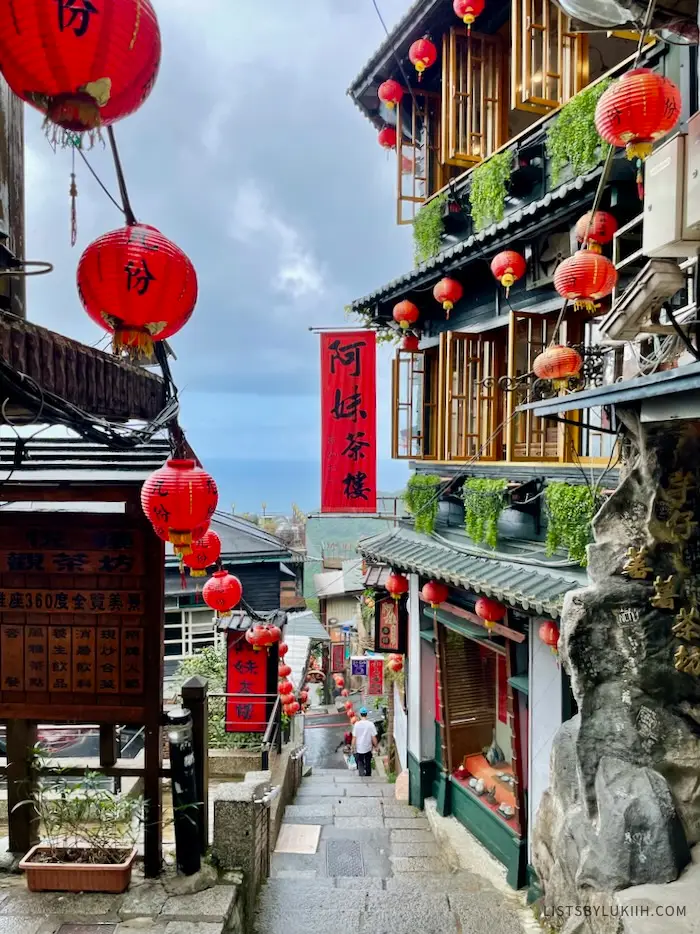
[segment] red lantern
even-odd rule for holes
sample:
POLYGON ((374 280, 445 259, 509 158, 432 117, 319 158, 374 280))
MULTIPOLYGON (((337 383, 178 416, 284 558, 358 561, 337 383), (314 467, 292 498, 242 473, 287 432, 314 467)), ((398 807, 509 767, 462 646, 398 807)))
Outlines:
POLYGON ((681 112, 681 95, 677 86, 668 78, 646 68, 638 68, 628 72, 606 90, 599 99, 595 113, 596 128, 602 139, 616 147, 626 147, 627 158, 645 160, 653 151, 653 143, 669 133, 679 120, 681 112))
POLYGON ((341 689, 344 687, 345 683, 344 678, 341 676, 335 676, 335 681, 337 688, 341 689))
POLYGON ((404 89, 400 83, 393 79, 388 79, 379 86, 378 91, 379 100, 386 104, 389 109, 393 109, 396 105, 400 103, 404 94, 404 89))
POLYGON ((396 600, 400 600, 401 596, 407 593, 409 589, 409 582, 407 578, 402 575, 392 572, 387 579, 385 586, 386 591, 396 600))
POLYGON ((70 0, 24 0, 0 4, 0 59, 3 75, 15 94, 45 114, 48 120, 73 134, 106 126, 136 111, 149 95, 155 82, 160 62, 161 44, 158 22, 150 0, 122 0, 103 3, 70 0))
POLYGON ((359 719, 357 716, 353 715, 350 719, 350 723, 354 726, 358 721, 359 723, 359 719))
POLYGON ((185 546, 186 554, 191 551, 192 531, 209 521, 215 510, 218 502, 218 491, 214 479, 192 460, 169 460, 163 467, 155 471, 144 483, 141 492, 141 502, 144 513, 155 527, 168 529, 169 541, 178 546, 185 546))
POLYGON ((433 293, 434 297, 442 306, 446 313, 448 320, 450 313, 454 306, 463 297, 463 288, 459 282, 450 278, 444 278, 434 286, 433 293))
POLYGON ((151 358, 153 351, 153 342, 165 340, 179 331, 188 321, 194 310, 198 293, 197 277, 193 265, 184 252, 155 228, 147 225, 133 224, 105 234, 90 244, 82 254, 77 271, 77 281, 80 298, 87 313, 97 324, 114 334, 114 352, 126 350, 133 356, 151 358))
POLYGON ((421 593, 422 599, 426 602, 434 609, 436 609, 449 598, 449 589, 444 585, 434 580, 431 580, 423 586, 421 593))
POLYGON ((596 301, 610 295, 617 281, 618 275, 614 265, 606 256, 587 250, 580 250, 560 264, 555 272, 553 281, 556 289, 563 298, 573 302, 576 311, 585 310, 592 314, 596 312, 596 301))
POLYGON ((214 573, 203 587, 202 595, 205 603, 221 617, 231 616, 231 611, 237 606, 242 597, 242 586, 239 579, 226 571, 222 570, 214 573))
POLYGON ((183 557, 184 563, 190 570, 190 577, 206 577, 206 569, 216 563, 220 556, 221 550, 221 541, 215 532, 208 530, 202 537, 193 539, 191 553, 183 557))
POLYGON ((381 147, 390 150, 395 149, 397 144, 397 132, 395 128, 390 126, 386 126, 378 133, 378 141, 381 147))
POLYGON ((399 655, 393 654, 389 656, 387 664, 390 670, 395 673, 400 673, 403 669, 403 657, 399 655))
POLYGON ((309 698, 309 694, 306 690, 302 690, 299 694, 299 699, 300 703, 305 704, 306 704, 309 698))
POLYGON ((520 254, 512 250, 507 250, 499 253, 494 257, 491 263, 491 270, 495 278, 505 287, 507 296, 512 285, 524 275, 527 268, 527 264, 525 258, 520 254))
POLYGON ((585 238, 587 248, 594 252, 601 252, 601 246, 610 242, 618 229, 618 224, 613 215, 603 211, 596 211, 593 217, 589 211, 580 218, 576 225, 575 232, 579 243, 583 243, 585 238))
POLYGON ((419 80, 421 80, 423 72, 437 62, 437 50, 434 44, 426 36, 412 43, 409 50, 409 59, 417 71, 419 80))
POLYGON ((470 27, 478 16, 483 12, 485 5, 485 0, 453 0, 453 9, 457 16, 462 19, 465 24, 470 27))
POLYGON ((549 646, 556 656, 560 633, 555 621, 547 620, 540 625, 538 633, 539 637, 543 643, 549 646))
POLYGON ((561 390, 567 388, 569 380, 579 376, 583 363, 580 354, 572 348, 559 345, 554 345, 547 348, 544 352, 537 356, 533 364, 533 370, 538 379, 551 380, 555 388, 561 390))
POLYGON ((293 684, 289 681, 285 681, 280 683, 278 688, 280 695, 290 695, 293 691, 293 684))
POLYGON ((278 669, 278 673, 280 677, 288 677, 292 673, 292 669, 289 665, 285 664, 281 664, 278 669))
POLYGON ((275 625, 267 627, 270 637, 270 644, 274 644, 280 642, 282 634, 281 629, 275 625))
POLYGON ((293 701, 288 707, 290 716, 294 716, 301 710, 300 705, 297 701, 293 701))
POLYGON ((349 691, 347 689, 343 689, 341 692, 341 696, 346 697, 350 696, 349 695, 349 691))
POLYGON ((346 711, 352 709, 353 707, 353 703, 349 700, 345 702, 344 707, 346 711))
POLYGON ((287 654, 289 650, 289 646, 284 642, 280 642, 278 649, 278 653, 281 659, 287 654))
POLYGON ((401 329, 406 330, 414 324, 418 319, 420 314, 416 305, 408 300, 403 300, 395 305, 393 309, 393 318, 399 325, 401 329))
POLYGON ((480 617, 484 622, 485 627, 490 630, 506 616, 507 608, 498 602, 481 596, 476 602, 475 607, 476 615, 480 617))
MULTIPOLYGON (((207 522, 193 529, 191 535, 193 544, 205 536, 209 529, 209 522, 207 522)), ((170 542, 170 533, 168 527, 154 526, 153 530, 157 537, 166 542, 170 542)), ((174 546, 174 552, 184 558, 191 552, 192 545, 179 544, 174 546)))
POLYGON ((402 350, 407 352, 416 353, 420 352, 420 339, 417 335, 407 334, 403 339, 401 346, 402 350))

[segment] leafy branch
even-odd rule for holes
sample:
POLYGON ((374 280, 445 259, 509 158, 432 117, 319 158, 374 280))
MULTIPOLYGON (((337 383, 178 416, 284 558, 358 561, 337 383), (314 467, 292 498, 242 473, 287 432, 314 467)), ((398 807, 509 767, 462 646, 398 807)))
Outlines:
POLYGON ((503 479, 472 478, 465 482, 462 493, 465 506, 465 525, 467 533, 472 540, 478 544, 485 542, 492 548, 496 548, 498 523, 501 514, 506 505, 506 497, 507 481, 503 479))

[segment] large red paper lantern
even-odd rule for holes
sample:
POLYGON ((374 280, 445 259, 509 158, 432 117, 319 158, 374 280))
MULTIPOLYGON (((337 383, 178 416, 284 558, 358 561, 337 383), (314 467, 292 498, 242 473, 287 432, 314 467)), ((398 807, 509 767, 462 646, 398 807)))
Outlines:
POLYGON ((407 334, 403 339, 401 345, 401 349, 407 352, 416 353, 420 353, 420 339, 417 335, 411 334, 407 334))
POLYGON ((560 634, 559 630, 555 622, 551 620, 546 620, 539 626, 538 635, 542 642, 550 647, 556 656, 557 650, 560 634))
POLYGON ((594 215, 588 212, 582 216, 576 224, 575 231, 578 242, 583 243, 585 238, 587 248, 594 252, 601 252, 601 246, 610 242, 618 229, 618 225, 614 216, 604 211, 596 211, 594 215))
POLYGON ((378 97, 388 108, 392 109, 401 102, 404 94, 404 90, 401 84, 397 81, 393 79, 388 79, 379 86, 378 91, 378 97))
POLYGON ((203 587, 202 595, 205 603, 221 617, 231 616, 231 611, 237 606, 242 597, 242 586, 239 579, 226 571, 222 570, 214 573, 203 587))
POLYGON ((437 62, 437 51, 436 47, 430 39, 424 37, 411 44, 409 51, 409 59, 414 66, 418 74, 419 80, 421 79, 423 72, 437 62))
POLYGON ((463 289, 461 284, 456 280, 449 278, 444 278, 435 285, 433 292, 434 297, 442 306, 446 313, 448 320, 450 313, 454 306, 463 297, 463 289))
POLYGON ((616 147, 625 147, 628 159, 645 159, 652 153, 653 143, 669 133, 679 120, 681 112, 681 95, 679 89, 670 79, 647 68, 638 68, 628 72, 606 90, 597 103, 595 114, 596 127, 602 139, 616 147))
POLYGON ((453 0, 453 9, 457 16, 469 27, 483 11, 485 6, 485 0, 453 0))
POLYGON ((506 616, 507 609, 503 604, 485 597, 481 597, 476 601, 475 608, 476 615, 482 619, 486 628, 490 630, 506 616))
POLYGON ((386 126, 378 133, 378 143, 384 148, 390 150, 395 149, 397 144, 397 132, 395 128, 390 126, 386 126))
POLYGON ((441 583, 431 580, 424 585, 421 592, 422 599, 430 604, 433 609, 436 609, 449 598, 449 589, 441 583))
POLYGON ((566 388, 570 379, 579 377, 583 362, 579 353, 572 348, 560 345, 552 345, 534 359, 533 370, 537 378, 551 380, 555 388, 560 390, 566 388))
POLYGON ((183 562, 190 570, 190 577, 206 577, 206 569, 216 563, 220 556, 221 550, 221 541, 215 532, 208 530, 201 538, 193 539, 191 553, 184 556, 183 562))
POLYGON ((0 59, 2 74, 16 95, 44 113, 49 121, 72 133, 97 130, 135 112, 149 95, 155 82, 160 62, 161 42, 158 22, 150 0, 6 0, 0 4, 0 59))
POLYGON ((137 356, 151 357, 154 342, 169 338, 185 325, 194 311, 198 293, 197 276, 193 265, 184 252, 155 228, 144 224, 133 224, 105 234, 90 244, 81 256, 77 273, 77 285, 82 304, 93 321, 114 334, 114 351, 126 350, 137 356))
POLYGON ((506 289, 507 296, 511 287, 518 280, 526 273, 527 265, 525 258, 520 254, 513 250, 506 250, 497 254, 493 259, 490 267, 493 275, 506 289))
POLYGON ((217 506, 218 492, 216 484, 212 477, 192 460, 169 460, 164 466, 153 473, 144 483, 141 492, 141 502, 144 513, 155 527, 168 529, 170 542, 177 546, 186 546, 187 554, 191 549, 194 529, 209 521, 217 506))
POLYGON ((574 309, 595 314, 597 301, 609 295, 617 282, 618 275, 614 265, 607 257, 589 250, 581 250, 562 262, 555 271, 553 280, 556 290, 563 298, 574 302, 574 309))
POLYGON ((409 581, 405 576, 395 573, 391 573, 387 579, 385 586, 386 591, 396 600, 399 600, 401 596, 407 593, 409 589, 409 581))
POLYGON ((403 300, 395 305, 392 312, 393 318, 399 325, 401 329, 406 330, 418 320, 420 314, 416 305, 408 300, 403 300))

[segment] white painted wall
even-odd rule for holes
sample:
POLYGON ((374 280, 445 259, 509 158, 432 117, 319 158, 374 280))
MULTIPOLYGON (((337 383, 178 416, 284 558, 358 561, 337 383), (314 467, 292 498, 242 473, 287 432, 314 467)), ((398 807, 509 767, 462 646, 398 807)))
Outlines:
POLYGON ((431 644, 424 640, 420 640, 421 660, 422 695, 421 700, 421 736, 420 759, 430 759, 435 758, 435 737, 436 733, 435 722, 436 717, 435 700, 436 656, 431 644))
MULTIPOLYGON (((562 697, 562 680, 556 657, 547 646, 537 637, 538 622, 532 621, 530 641, 529 704, 529 807, 528 824, 532 829, 541 798, 549 783, 549 763, 553 739, 561 723, 562 697)), ((531 862, 531 848, 532 832, 528 836, 528 858, 531 862)))
POLYGON ((416 759, 421 760, 421 699, 423 692, 421 669, 420 611, 419 590, 419 576, 412 573, 409 577, 409 591, 408 610, 409 614, 408 629, 407 701, 408 718, 407 741, 407 748, 416 759))
POLYGON ((408 724, 407 714, 404 710, 401 695, 398 687, 395 683, 393 686, 394 696, 394 736, 395 744, 400 764, 401 770, 407 769, 407 758, 408 724))

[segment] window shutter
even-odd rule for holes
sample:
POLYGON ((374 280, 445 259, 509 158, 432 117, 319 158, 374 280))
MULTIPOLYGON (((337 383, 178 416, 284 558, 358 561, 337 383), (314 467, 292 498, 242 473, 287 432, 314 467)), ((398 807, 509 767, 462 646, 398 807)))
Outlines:
POLYGON ((444 653, 441 668, 444 673, 443 688, 446 721, 447 741, 450 755, 451 769, 455 769, 461 765, 465 756, 482 753, 483 748, 491 744, 496 721, 496 700, 492 669, 494 665, 484 666, 478 644, 446 630, 444 636, 444 653))
POLYGON ((440 94, 414 90, 406 94, 397 106, 397 221, 400 226, 412 223, 416 214, 425 201, 448 181, 440 162, 440 94))

